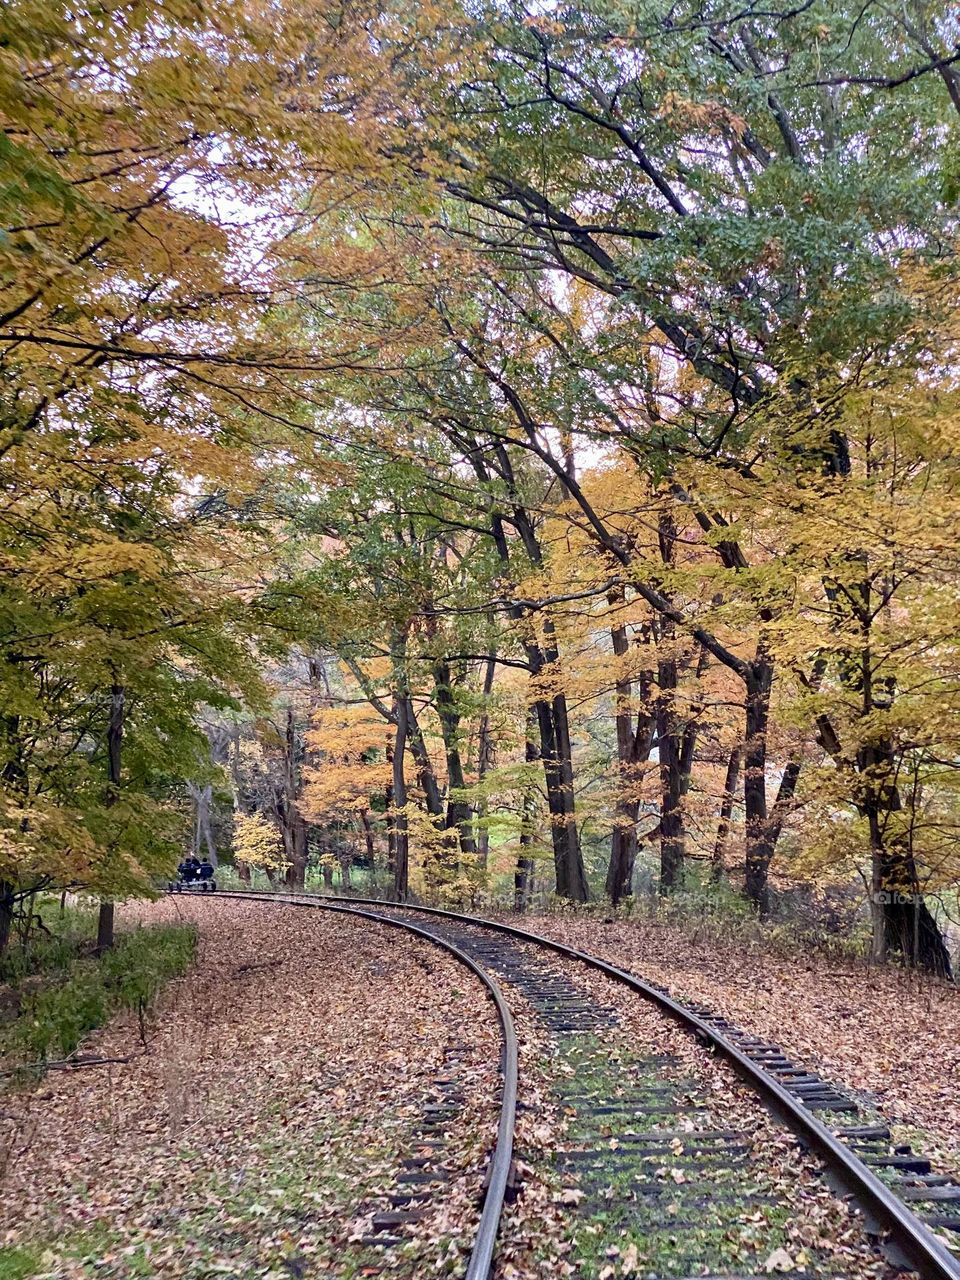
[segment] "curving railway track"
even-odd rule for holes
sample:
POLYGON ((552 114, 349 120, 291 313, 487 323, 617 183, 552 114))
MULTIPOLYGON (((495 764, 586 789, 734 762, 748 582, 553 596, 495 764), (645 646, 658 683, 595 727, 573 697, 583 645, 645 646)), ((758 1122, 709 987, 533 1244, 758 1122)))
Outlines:
MULTIPOLYGON (((484 1188, 483 1207, 467 1270, 468 1280, 487 1280, 493 1269, 497 1237, 510 1185, 519 1084, 518 1041, 510 1006, 533 1018, 553 1045, 553 1095, 565 1118, 566 1137, 553 1157, 559 1178, 577 1183, 568 1211, 584 1223, 602 1223, 606 1239, 642 1238, 665 1263, 643 1264, 648 1275, 715 1276, 752 1280, 756 1271, 717 1261, 736 1221, 755 1220, 775 1243, 783 1207, 793 1193, 766 1180, 750 1129, 717 1104, 708 1082, 664 1041, 664 1052, 635 1042, 629 1023, 630 992, 727 1063, 806 1149, 818 1157, 833 1188, 856 1203, 869 1233, 881 1237, 888 1259, 931 1280, 960 1280, 960 1186, 906 1147, 896 1147, 882 1118, 863 1113, 860 1101, 789 1059, 778 1046, 758 1040, 708 1010, 682 1005, 661 989, 594 956, 509 924, 426 907, 283 893, 226 893, 219 896, 345 913, 406 930, 453 955, 484 984, 495 1007, 502 1040, 500 1118, 484 1188)), ((790 1271, 795 1278, 842 1273, 831 1258, 812 1256, 790 1271)), ((402 1230, 405 1216, 416 1216, 401 1203, 389 1222, 402 1230)))

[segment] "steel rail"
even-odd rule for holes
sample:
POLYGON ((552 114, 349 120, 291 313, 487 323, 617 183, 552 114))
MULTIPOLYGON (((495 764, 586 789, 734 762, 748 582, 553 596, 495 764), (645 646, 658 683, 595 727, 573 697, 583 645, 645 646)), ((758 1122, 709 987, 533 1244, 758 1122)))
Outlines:
MULTIPOLYGON (((502 1049, 502 1093, 496 1142, 489 1169, 486 1193, 464 1280, 489 1280, 492 1270, 495 1247, 511 1169, 519 1084, 518 1042, 511 1013, 498 982, 468 955, 454 944, 410 922, 351 906, 317 899, 317 896, 246 892, 219 891, 204 897, 207 902, 229 898, 268 902, 284 901, 288 905, 312 908, 361 918, 405 930, 443 949, 474 974, 485 987, 495 1006, 500 1026, 502 1049)), ((362 905, 370 905, 374 900, 363 900, 362 905)))
MULTIPOLYGON (((722 1054, 775 1113, 823 1159, 829 1171, 888 1234, 889 1240, 906 1258, 925 1280, 960 1280, 960 1261, 866 1164, 844 1146, 833 1133, 777 1081, 740 1050, 738 1046, 694 1012, 638 976, 597 957, 544 936, 499 921, 408 903, 391 903, 376 899, 354 898, 350 902, 401 911, 414 911, 495 931, 587 965, 658 1005, 664 1012, 722 1054)), ((345 900, 306 894, 328 902, 345 900)), ((289 896, 278 892, 267 896, 274 900, 289 896)), ((229 893, 224 896, 247 896, 229 893)))

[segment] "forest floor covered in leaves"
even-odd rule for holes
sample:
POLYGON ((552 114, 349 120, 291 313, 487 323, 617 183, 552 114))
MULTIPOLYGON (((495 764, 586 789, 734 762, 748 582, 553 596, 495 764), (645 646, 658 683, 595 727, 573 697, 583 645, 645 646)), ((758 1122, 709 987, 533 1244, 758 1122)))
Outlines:
POLYGON ((431 1083, 454 1053, 466 1101, 443 1157, 452 1177, 442 1196, 426 1206, 415 1236, 390 1253, 391 1275, 420 1275, 447 1270, 472 1236, 480 1167, 496 1117, 497 1027, 482 986, 452 958, 392 928, 318 912, 284 912, 268 906, 178 899, 122 909, 123 924, 187 918, 199 923, 198 962, 189 976, 170 985, 142 1047, 135 1018, 122 1016, 87 1041, 83 1050, 118 1062, 50 1073, 36 1089, 0 1097, 0 1112, 17 1122, 0 1167, 0 1277, 169 1277, 258 1276, 278 1280, 328 1274, 340 1277, 375 1274, 384 1253, 364 1243, 373 1213, 384 1209, 425 1107, 435 1100, 431 1083))
MULTIPOLYGON (((86 1039, 82 1052, 109 1062, 50 1073, 36 1088, 0 1095, 0 1225, 0 1280, 129 1280, 146 1275, 178 1280, 239 1276, 268 1280, 462 1274, 476 1222, 484 1162, 495 1130, 499 1038, 491 1005, 477 981, 444 952, 393 928, 326 912, 280 910, 268 904, 178 898, 123 908, 121 927, 191 920, 199 929, 197 961, 189 976, 171 982, 152 1016, 144 1045, 135 1015, 125 1012, 86 1039), (442 1163, 450 1179, 418 1207, 423 1219, 403 1228, 406 1239, 386 1252, 371 1243, 374 1216, 389 1208, 403 1160, 422 1155, 422 1120, 437 1101, 436 1081, 454 1074, 465 1102, 445 1136, 442 1163)), ((605 1205, 580 1212, 583 1189, 555 1160, 578 1136, 576 1115, 561 1101, 572 1070, 579 1090, 609 1091, 656 1054, 671 1053, 687 1089, 703 1092, 711 1125, 742 1132, 770 1210, 735 1204, 721 1238, 725 1270, 796 1270, 873 1277, 887 1274, 851 1215, 743 1084, 677 1027, 600 976, 574 967, 572 981, 621 1020, 602 1042, 572 1045, 550 1038, 516 991, 510 995, 521 1043, 521 1107, 516 1147, 521 1197, 509 1205, 500 1238, 498 1275, 507 1280, 546 1275, 630 1277, 661 1266, 653 1234, 619 1228, 605 1205)), ((572 914, 527 916, 526 927, 592 951, 718 1010, 879 1105, 906 1132, 921 1132, 924 1152, 955 1163, 960 1149, 960 993, 946 986, 811 954, 797 959, 723 941, 688 927, 572 914)), ((597 1141, 615 1150, 615 1128, 603 1128, 597 1141)), ((677 1215, 686 1179, 678 1166, 677 1215)))
POLYGON ((924 979, 891 967, 881 968, 812 952, 790 956, 733 941, 720 941, 714 931, 641 919, 617 919, 611 922, 592 914, 531 914, 522 921, 525 928, 591 952, 669 989, 678 999, 705 1004, 742 1027, 781 1045, 786 1053, 876 1104, 904 1135, 920 1135, 919 1147, 954 1168, 960 1167, 960 989, 940 981, 924 979))

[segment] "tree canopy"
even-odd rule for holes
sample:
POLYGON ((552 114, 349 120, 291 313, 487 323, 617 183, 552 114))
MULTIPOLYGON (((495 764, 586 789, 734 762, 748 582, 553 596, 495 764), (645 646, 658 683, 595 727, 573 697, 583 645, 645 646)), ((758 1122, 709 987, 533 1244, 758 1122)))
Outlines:
POLYGON ((86 11, 14 0, 0 19, 0 362, 1 943, 18 900, 44 886, 77 887, 105 898, 149 890, 190 838, 301 885, 309 869, 369 876, 398 896, 625 899, 641 888, 667 895, 726 880, 764 917, 800 895, 840 895, 869 922, 872 950, 946 973, 960 886, 958 564, 957 197, 960 190, 960 27, 947 5, 665 3, 334 5, 121 0, 86 11))

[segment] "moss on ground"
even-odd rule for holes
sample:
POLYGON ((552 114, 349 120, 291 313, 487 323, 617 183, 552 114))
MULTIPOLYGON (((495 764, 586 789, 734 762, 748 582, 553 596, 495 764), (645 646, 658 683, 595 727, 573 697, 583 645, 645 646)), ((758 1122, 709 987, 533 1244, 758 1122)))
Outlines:
POLYGON ((35 1275, 42 1270, 42 1261, 40 1252, 29 1248, 5 1246, 0 1246, 0 1280, 24 1280, 35 1275))
MULTIPOLYGON (((640 1274, 671 1276, 697 1274, 735 1274, 762 1269, 775 1250, 791 1248, 790 1224, 796 1210, 772 1192, 764 1169, 733 1163, 724 1148, 700 1153, 692 1150, 697 1130, 692 1130, 688 1141, 664 1137, 662 1151, 640 1154, 626 1140, 632 1132, 673 1134, 691 1113, 677 1113, 675 1106, 692 1103, 703 1091, 668 1060, 644 1058, 624 1046, 612 1051, 608 1040, 579 1036, 560 1038, 554 1080, 556 1100, 573 1110, 566 1127, 569 1144, 599 1151, 597 1168, 568 1166, 561 1181, 567 1189, 576 1183, 583 1196, 569 1218, 570 1262, 583 1280, 619 1273, 619 1261, 627 1257, 640 1274), (644 1100, 643 1119, 629 1115, 590 1115, 584 1109, 588 1103, 565 1101, 572 1092, 601 1104, 625 1097, 644 1100)), ((726 1128, 704 1110, 698 1129, 726 1128)))
POLYGON ((135 1217, 137 1226, 120 1232, 104 1219, 93 1222, 88 1230, 71 1239, 32 1241, 29 1247, 6 1251, 9 1261, 0 1253, 0 1280, 21 1280, 49 1274, 117 1280, 154 1275, 162 1265, 164 1274, 191 1277, 257 1275, 283 1277, 321 1273, 335 1262, 337 1275, 349 1280, 376 1261, 377 1251, 346 1240, 330 1229, 333 1221, 346 1225, 354 1215, 358 1202, 382 1189, 384 1164, 398 1153, 381 1149, 372 1161, 369 1149, 352 1150, 350 1122, 328 1127, 315 1141, 279 1126, 267 1132, 258 1145, 258 1164, 239 1169, 197 1173, 189 1146, 177 1153, 184 1170, 184 1185, 177 1189, 175 1159, 165 1172, 175 1175, 140 1189, 135 1217), (341 1154, 342 1159, 330 1161, 332 1149, 341 1154))

